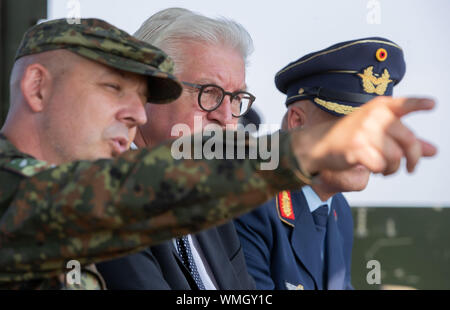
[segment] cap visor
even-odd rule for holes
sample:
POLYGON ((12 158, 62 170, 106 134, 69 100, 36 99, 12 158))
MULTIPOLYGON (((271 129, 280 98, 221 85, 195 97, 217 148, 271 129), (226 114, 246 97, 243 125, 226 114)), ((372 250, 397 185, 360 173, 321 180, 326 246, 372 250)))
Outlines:
POLYGON ((163 104, 171 102, 177 99, 181 95, 182 89, 182 85, 174 75, 163 72, 156 68, 133 60, 99 50, 93 51, 86 48, 77 46, 76 48, 66 48, 69 50, 79 55, 108 66, 121 70, 146 76, 148 79, 148 89, 149 93, 148 100, 151 103, 163 104))

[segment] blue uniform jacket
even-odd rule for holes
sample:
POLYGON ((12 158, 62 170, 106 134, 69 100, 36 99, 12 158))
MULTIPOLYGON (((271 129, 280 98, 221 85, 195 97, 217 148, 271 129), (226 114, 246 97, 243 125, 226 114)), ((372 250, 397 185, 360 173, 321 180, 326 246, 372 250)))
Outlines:
POLYGON ((301 190, 285 192, 290 195, 288 201, 281 196, 283 192, 257 209, 235 220, 235 224, 244 252, 249 272, 255 280, 258 289, 352 289, 350 273, 353 238, 353 222, 350 207, 342 194, 335 195, 332 201, 327 226, 327 233, 325 243, 325 250, 326 272, 324 278, 320 277, 321 252, 315 225, 304 195, 301 190))

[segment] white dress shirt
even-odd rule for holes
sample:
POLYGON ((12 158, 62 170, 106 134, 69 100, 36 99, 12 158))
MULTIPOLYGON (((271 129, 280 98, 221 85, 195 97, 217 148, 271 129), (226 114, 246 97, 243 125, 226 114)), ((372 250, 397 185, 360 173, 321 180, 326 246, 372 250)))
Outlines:
MULTIPOLYGON (((207 261, 200 247, 196 237, 192 234, 187 235, 192 254, 199 274, 204 285, 206 290, 217 290, 218 285, 215 281, 214 277, 207 261)), ((177 251, 176 239, 173 237, 172 242, 177 251)))

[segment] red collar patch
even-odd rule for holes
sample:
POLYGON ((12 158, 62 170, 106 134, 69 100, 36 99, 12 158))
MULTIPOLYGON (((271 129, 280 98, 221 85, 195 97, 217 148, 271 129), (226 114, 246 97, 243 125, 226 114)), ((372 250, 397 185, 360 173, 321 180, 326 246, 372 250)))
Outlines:
POLYGON ((279 211, 280 215, 282 218, 291 220, 295 220, 295 217, 291 198, 291 194, 290 191, 283 191, 279 193, 278 192, 277 198, 279 211))

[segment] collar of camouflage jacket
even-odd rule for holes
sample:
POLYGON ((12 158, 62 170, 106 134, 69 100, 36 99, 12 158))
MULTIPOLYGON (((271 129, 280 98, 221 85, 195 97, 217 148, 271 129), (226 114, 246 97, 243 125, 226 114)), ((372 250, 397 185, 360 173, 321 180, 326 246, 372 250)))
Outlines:
POLYGON ((7 170, 18 174, 24 176, 29 177, 41 171, 54 167, 54 166, 44 161, 39 160, 28 154, 19 151, 4 135, 0 133, 0 169, 7 170))
POLYGON ((0 157, 17 158, 33 158, 32 156, 21 152, 7 139, 8 138, 1 133, 0 134, 0 157))

